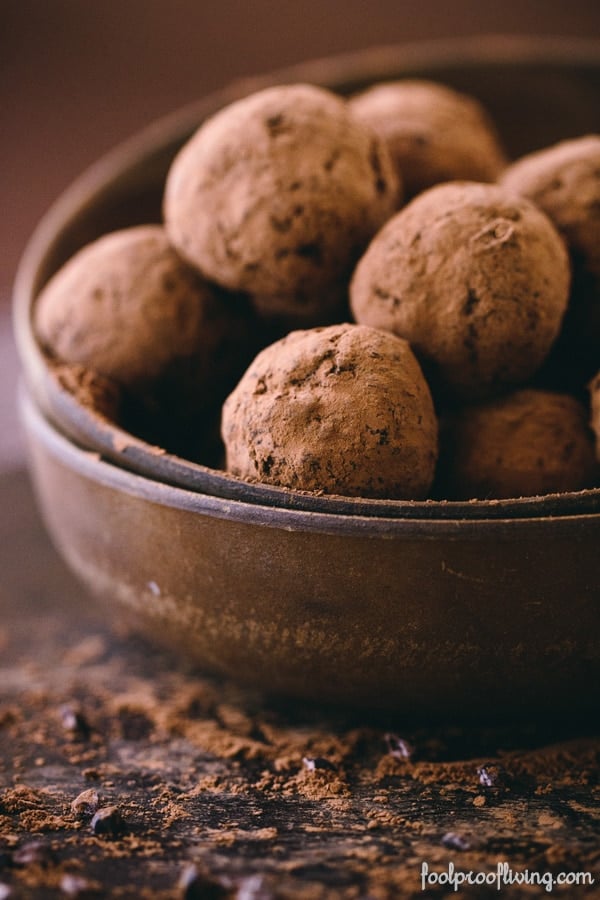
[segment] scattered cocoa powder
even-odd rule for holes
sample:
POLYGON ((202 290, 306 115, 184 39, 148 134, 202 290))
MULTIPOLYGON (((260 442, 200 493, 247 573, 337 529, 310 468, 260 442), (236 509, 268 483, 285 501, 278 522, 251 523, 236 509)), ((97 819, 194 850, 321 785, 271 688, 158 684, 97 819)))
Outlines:
MULTIPOLYGON (((367 714, 269 702, 238 687, 177 669, 171 660, 135 641, 117 647, 108 635, 90 633, 71 643, 68 662, 58 647, 46 649, 47 657, 22 670, 18 715, 4 713, 0 749, 0 844, 8 858, 34 838, 43 840, 49 851, 48 864, 8 865, 2 880, 18 889, 58 889, 68 875, 90 883, 90 892, 145 882, 136 895, 173 900, 183 897, 180 876, 191 864, 227 898, 236 898, 246 880, 259 874, 275 898, 352 900, 367 894, 382 900, 419 896, 420 860, 441 871, 460 854, 460 867, 487 870, 504 858, 516 868, 593 871, 600 858, 594 838, 600 819, 600 749, 596 739, 561 735, 555 727, 531 724, 481 727, 428 727, 372 720, 367 714), (98 838, 72 810, 73 800, 101 795, 104 807, 118 807, 129 831, 98 838), (56 707, 68 702, 88 711, 95 727, 90 742, 72 741, 56 717, 56 707), (52 664, 52 692, 37 687, 39 674, 52 664)), ((14 707, 10 694, 4 698, 4 711, 14 707)))

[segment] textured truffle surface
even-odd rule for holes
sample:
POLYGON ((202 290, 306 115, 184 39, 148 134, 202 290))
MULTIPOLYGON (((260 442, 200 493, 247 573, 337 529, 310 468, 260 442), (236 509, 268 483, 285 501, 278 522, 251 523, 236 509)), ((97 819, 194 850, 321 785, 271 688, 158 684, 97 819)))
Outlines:
POLYGON ((176 407, 182 399, 200 407, 210 402, 217 383, 225 376, 231 364, 229 342, 241 330, 240 313, 234 298, 227 297, 207 283, 177 256, 161 226, 141 226, 112 233, 83 248, 60 269, 42 291, 35 305, 35 329, 39 340, 52 355, 63 362, 80 364, 112 380, 135 395, 154 391, 164 380, 165 390, 172 391, 171 404, 176 407))
POLYGON ((440 489, 449 498, 463 499, 478 498, 509 498, 583 489, 592 485, 597 474, 592 437, 587 421, 587 414, 583 405, 571 395, 531 389, 524 389, 487 403, 465 408, 446 422, 443 431, 440 489))
POLYGON ((507 162, 491 119, 478 100, 432 81, 407 80, 377 84, 350 100, 350 107, 357 118, 375 130, 386 142, 397 170, 401 174, 407 195, 411 197, 438 183, 453 180, 494 181, 507 162))
POLYGON ((351 309, 358 322, 391 331, 408 340, 418 356, 432 367, 432 373, 456 395, 480 399, 499 391, 503 386, 524 382, 538 369, 558 335, 568 300, 570 272, 568 255, 564 243, 549 219, 528 200, 497 185, 456 182, 437 186, 418 196, 380 230, 357 266, 350 288, 351 309))
POLYGON ((344 324, 291 333, 259 354, 225 404, 222 423, 228 470, 243 478, 284 486, 289 488, 364 497, 425 498, 432 483, 437 455, 437 423, 429 390, 409 345, 395 336, 363 326, 344 324))
POLYGON ((529 198, 550 217, 565 239, 571 252, 574 276, 571 303, 566 324, 567 330, 566 338, 575 353, 583 348, 595 369, 600 365, 600 135, 590 135, 560 143, 526 156, 512 164, 502 175, 502 183, 507 187, 529 198))
POLYGON ((209 278, 229 289, 288 300, 290 312, 348 278, 352 266, 374 233, 396 208, 399 184, 387 149, 379 138, 352 117, 344 100, 327 91, 307 84, 268 88, 228 106, 204 123, 174 160, 167 179, 164 203, 166 226, 177 251, 209 278))

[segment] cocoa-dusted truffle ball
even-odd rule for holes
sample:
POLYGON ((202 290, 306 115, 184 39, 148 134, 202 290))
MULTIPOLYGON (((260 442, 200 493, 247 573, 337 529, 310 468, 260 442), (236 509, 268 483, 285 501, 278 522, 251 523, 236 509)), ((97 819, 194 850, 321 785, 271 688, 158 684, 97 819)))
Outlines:
POLYGON ((591 406, 591 418, 590 423, 595 437, 596 455, 600 463, 600 371, 589 384, 589 390, 591 406))
POLYGON ((558 333, 568 301, 570 266, 564 243, 547 217, 529 201, 496 185, 458 182, 435 186, 418 197, 388 222, 376 236, 356 268, 350 291, 352 312, 358 322, 394 332, 408 340, 418 356, 432 367, 432 374, 457 395, 474 398, 488 396, 505 386, 525 381, 541 365, 558 333))
POLYGON ((496 499, 580 490, 593 484, 596 473, 593 443, 584 406, 571 395, 531 389, 524 389, 487 403, 465 408, 448 420, 443 430, 440 489, 446 497, 459 499, 484 498, 496 499))
POLYGON ((323 89, 308 85, 271 87, 232 104, 204 123, 179 153, 168 174, 164 205, 167 231, 178 251, 207 277, 225 287, 259 295, 264 308, 268 297, 274 297, 279 314, 284 303, 291 313, 316 296, 327 298, 349 277, 352 266, 374 233, 395 209, 399 185, 387 149, 375 134, 353 119, 344 100, 323 89))
POLYGON ((512 164, 502 175, 502 183, 508 188, 528 197, 549 216, 565 239, 571 252, 573 267, 573 288, 570 307, 565 326, 566 349, 572 364, 582 351, 589 358, 591 369, 587 376, 600 365, 600 135, 591 135, 566 141, 526 156, 512 164))
POLYGON ((364 497, 424 498, 431 486, 437 455, 437 423, 429 390, 408 343, 392 335, 363 326, 345 324, 291 333, 259 354, 223 406, 222 433, 226 448, 228 471, 243 478, 297 489, 364 497))
POLYGON ((219 382, 228 375, 232 351, 227 349, 234 335, 239 335, 245 312, 236 302, 208 284, 193 270, 183 263, 169 244, 165 231, 161 226, 140 226, 112 233, 83 248, 56 273, 40 294, 35 306, 35 331, 40 342, 52 356, 63 362, 80 364, 112 380, 134 396, 147 396, 161 390, 161 381, 172 395, 169 402, 174 409, 181 405, 201 408, 211 403, 219 382))
POLYGON ((386 142, 398 171, 402 176, 407 196, 411 197, 438 183, 453 180, 494 181, 507 162, 494 126, 485 110, 476 99, 434 82, 415 80, 405 80, 377 84, 350 100, 350 108, 358 119, 375 130, 386 142))

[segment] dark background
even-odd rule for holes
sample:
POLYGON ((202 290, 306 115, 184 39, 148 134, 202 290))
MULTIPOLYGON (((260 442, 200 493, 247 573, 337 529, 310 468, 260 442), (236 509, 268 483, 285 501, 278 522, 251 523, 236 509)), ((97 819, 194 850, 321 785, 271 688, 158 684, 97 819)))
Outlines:
POLYGON ((310 59, 376 45, 469 36, 488 34, 547 35, 600 38, 600 4, 595 0, 510 0, 500 3, 484 0, 307 0, 292 2, 269 0, 204 2, 200 0, 0 0, 0 355, 0 467, 21 465, 22 455, 14 412, 17 361, 10 335, 9 308, 10 289, 18 259, 36 222, 61 191, 87 166, 114 145, 154 119, 236 79, 310 59))

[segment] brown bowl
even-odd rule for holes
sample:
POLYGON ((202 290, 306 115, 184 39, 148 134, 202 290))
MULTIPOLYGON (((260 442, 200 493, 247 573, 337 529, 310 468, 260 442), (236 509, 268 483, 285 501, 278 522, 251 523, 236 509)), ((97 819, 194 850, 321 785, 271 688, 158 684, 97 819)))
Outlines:
POLYGON ((23 394, 22 413, 30 450, 31 471, 44 519, 58 549, 81 580, 102 600, 119 603, 135 626, 208 668, 269 692, 388 709, 407 716, 466 719, 582 712, 597 709, 600 679, 599 578, 600 514, 500 520, 419 520, 348 516, 269 507, 214 497, 155 482, 112 465, 79 448, 47 422, 33 402, 23 394))
POLYGON ((383 707, 407 714, 465 717, 595 709, 599 700, 600 490, 517 500, 463 503, 382 501, 316 496, 260 485, 249 485, 215 470, 164 454, 89 412, 53 378, 32 334, 31 313, 35 297, 48 278, 79 246, 112 228, 159 219, 163 177, 176 150, 202 119, 230 100, 266 84, 306 80, 350 93, 378 80, 406 75, 435 78, 476 95, 489 107, 512 154, 600 128, 600 43, 494 38, 378 50, 303 66, 223 92, 158 124, 99 163, 67 192, 37 230, 22 261, 15 289, 16 330, 29 394, 22 403, 33 477, 47 526, 68 563, 96 595, 120 602, 136 623, 206 667, 271 691, 318 699, 383 707))

